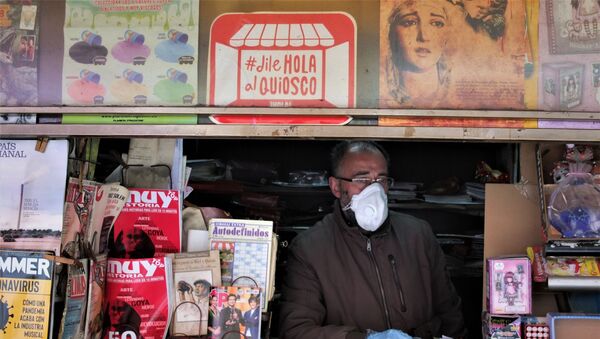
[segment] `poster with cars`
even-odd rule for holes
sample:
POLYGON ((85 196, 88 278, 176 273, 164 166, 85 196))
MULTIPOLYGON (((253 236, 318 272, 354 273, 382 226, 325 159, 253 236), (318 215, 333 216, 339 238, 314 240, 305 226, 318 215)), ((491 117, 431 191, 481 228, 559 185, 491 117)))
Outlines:
POLYGON ((115 0, 111 1, 95 0, 67 0, 65 13, 62 94, 62 104, 81 106, 90 105, 162 105, 169 106, 192 105, 197 103, 198 37, 199 2, 186 0, 115 0))

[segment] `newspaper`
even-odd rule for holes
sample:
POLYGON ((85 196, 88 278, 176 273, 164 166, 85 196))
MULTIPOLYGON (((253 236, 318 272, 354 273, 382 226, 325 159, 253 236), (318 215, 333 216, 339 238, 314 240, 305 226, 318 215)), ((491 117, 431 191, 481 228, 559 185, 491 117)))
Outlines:
POLYGON ((68 144, 67 140, 50 140, 44 153, 36 151, 36 140, 0 140, 0 209, 0 248, 9 249, 49 250, 59 253, 63 216, 64 199, 67 177, 67 166, 68 144))

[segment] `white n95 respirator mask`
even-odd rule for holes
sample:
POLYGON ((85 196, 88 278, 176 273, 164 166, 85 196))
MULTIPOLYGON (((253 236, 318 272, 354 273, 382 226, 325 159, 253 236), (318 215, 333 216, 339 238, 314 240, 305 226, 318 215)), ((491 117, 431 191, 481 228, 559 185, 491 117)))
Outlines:
POLYGON ((373 183, 364 189, 358 194, 353 196, 349 204, 343 207, 343 210, 351 209, 354 213, 358 225, 365 230, 373 232, 379 228, 385 221, 388 215, 388 211, 387 196, 382 185, 378 183, 373 183))

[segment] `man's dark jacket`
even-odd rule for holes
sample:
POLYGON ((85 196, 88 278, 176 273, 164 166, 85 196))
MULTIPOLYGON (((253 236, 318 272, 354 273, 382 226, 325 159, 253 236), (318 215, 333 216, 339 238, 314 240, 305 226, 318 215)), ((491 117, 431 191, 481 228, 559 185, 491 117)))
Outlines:
POLYGON ((424 338, 443 335, 458 337, 464 334, 460 299, 457 295, 446 271, 444 255, 427 222, 405 214, 390 212, 386 221, 375 233, 367 236, 357 227, 346 222, 338 203, 334 211, 313 227, 297 236, 290 247, 287 269, 283 289, 281 314, 281 338, 344 339, 365 337, 366 330, 383 331, 389 328, 399 329, 412 335, 424 338))

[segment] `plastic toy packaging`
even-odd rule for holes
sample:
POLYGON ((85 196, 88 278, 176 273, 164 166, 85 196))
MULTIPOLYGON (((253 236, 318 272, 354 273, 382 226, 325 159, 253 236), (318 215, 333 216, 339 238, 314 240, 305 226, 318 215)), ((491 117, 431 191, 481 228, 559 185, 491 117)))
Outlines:
POLYGON ((525 257, 521 257, 505 258, 500 257, 496 258, 488 258, 487 262, 488 284, 487 289, 488 311, 493 314, 527 314, 531 313, 531 267, 529 259, 525 257))
POLYGON ((551 224, 566 238, 581 237, 600 237, 600 187, 594 183, 592 174, 588 172, 592 169, 590 161, 592 152, 588 147, 581 148, 567 146, 567 152, 566 157, 569 162, 569 172, 560 182, 550 197, 548 207, 548 216, 551 224))

